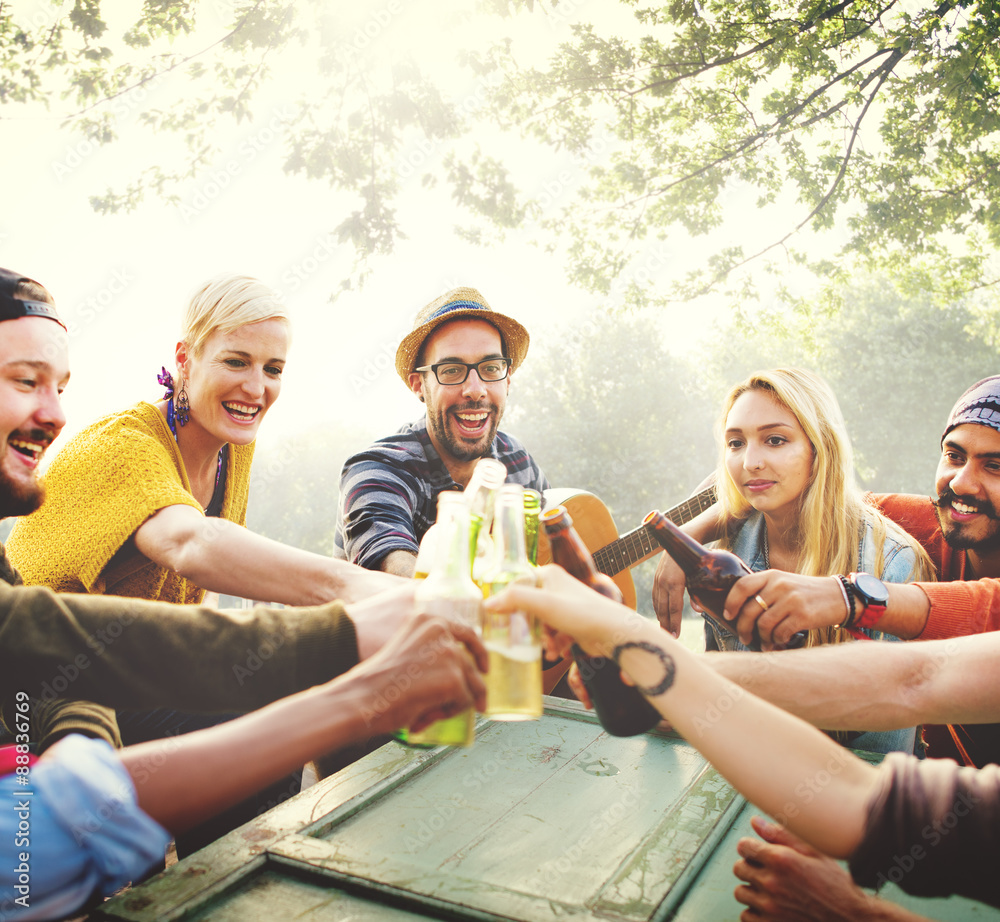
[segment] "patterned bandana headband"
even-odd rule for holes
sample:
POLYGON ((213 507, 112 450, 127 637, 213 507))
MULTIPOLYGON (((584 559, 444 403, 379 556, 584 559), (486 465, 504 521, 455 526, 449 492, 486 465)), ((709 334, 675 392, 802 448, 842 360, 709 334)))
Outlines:
POLYGON ((960 425, 969 424, 985 425, 1000 432, 1000 374, 981 380, 968 389, 959 399, 951 411, 942 439, 942 443, 949 432, 960 425))

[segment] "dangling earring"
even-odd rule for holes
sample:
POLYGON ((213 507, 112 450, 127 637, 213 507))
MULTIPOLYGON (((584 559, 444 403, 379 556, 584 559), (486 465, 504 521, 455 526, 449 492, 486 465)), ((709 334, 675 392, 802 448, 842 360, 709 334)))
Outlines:
POLYGON ((186 389, 186 383, 182 381, 177 396, 175 412, 176 421, 182 427, 186 425, 190 417, 190 406, 186 389))

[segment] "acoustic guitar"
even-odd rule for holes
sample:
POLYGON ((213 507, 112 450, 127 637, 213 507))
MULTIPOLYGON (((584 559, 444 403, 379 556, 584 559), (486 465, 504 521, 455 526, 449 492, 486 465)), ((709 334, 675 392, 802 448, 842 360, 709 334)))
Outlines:
MULTIPOLYGON (((598 570, 612 578, 622 593, 624 603, 635 609, 637 602, 635 587, 629 569, 662 552, 662 548, 653 536, 649 526, 642 525, 620 537, 612 516, 603 502, 594 494, 569 488, 555 488, 545 491, 545 508, 563 505, 572 517, 574 527, 591 553, 598 570)), ((682 525, 710 507, 716 500, 714 487, 709 487, 663 513, 676 524, 682 525)), ((540 529, 538 556, 539 565, 551 562, 551 553, 544 529, 540 529)))

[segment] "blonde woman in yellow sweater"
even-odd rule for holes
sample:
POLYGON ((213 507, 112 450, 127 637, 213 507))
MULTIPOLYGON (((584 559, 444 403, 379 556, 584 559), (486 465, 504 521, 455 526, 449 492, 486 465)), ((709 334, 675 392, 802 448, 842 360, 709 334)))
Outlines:
MULTIPOLYGON (((97 421, 72 439, 55 457, 45 479, 46 500, 34 515, 20 519, 7 544, 8 555, 27 584, 44 584, 57 591, 115 595, 181 603, 201 603, 206 590, 294 605, 357 600, 407 581, 281 544, 248 531, 244 526, 254 442, 260 424, 279 395, 290 338, 288 315, 277 294, 254 278, 230 275, 211 279, 190 300, 176 352, 177 381, 164 369, 158 379, 168 390, 159 403, 143 402, 97 421)), ((130 745, 211 726, 227 718, 161 710, 113 713, 95 705, 74 703, 52 719, 46 743, 79 729, 130 745), (89 716, 84 728, 75 717, 83 711, 89 716)), ((187 854, 299 790, 299 778, 293 775, 178 841, 178 852, 187 854)))
POLYGON ((276 293, 252 277, 229 275, 210 280, 190 300, 176 352, 177 381, 164 369, 158 380, 168 389, 160 403, 143 402, 97 421, 70 441, 54 459, 46 477, 46 502, 35 515, 20 520, 7 543, 9 556, 28 584, 43 584, 59 591, 122 595, 182 603, 201 602, 205 590, 296 605, 358 599, 396 584, 387 575, 271 541, 244 527, 254 442, 260 423, 279 396, 290 338, 288 314, 276 293))

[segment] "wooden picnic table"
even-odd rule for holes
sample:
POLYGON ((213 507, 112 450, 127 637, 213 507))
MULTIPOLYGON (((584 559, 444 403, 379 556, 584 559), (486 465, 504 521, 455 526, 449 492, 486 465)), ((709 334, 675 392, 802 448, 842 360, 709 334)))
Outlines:
MULTIPOLYGON (((468 749, 413 750, 391 742, 145 883, 103 904, 90 918, 96 920, 302 920, 408 920, 434 918, 465 920, 581 920, 721 922, 738 919, 742 906, 733 898, 735 846, 755 812, 689 744, 673 734, 656 731, 622 740, 605 734, 591 713, 574 702, 549 697, 541 720, 507 723, 480 721, 475 745, 468 749)), ((1000 920, 1000 911, 962 899, 923 900, 889 887, 885 897, 938 920, 1000 920)))

